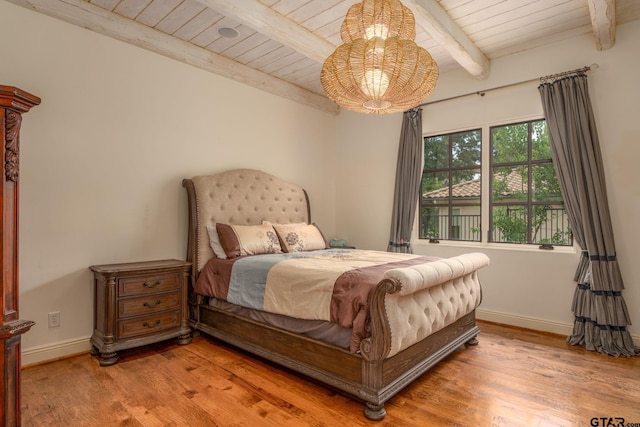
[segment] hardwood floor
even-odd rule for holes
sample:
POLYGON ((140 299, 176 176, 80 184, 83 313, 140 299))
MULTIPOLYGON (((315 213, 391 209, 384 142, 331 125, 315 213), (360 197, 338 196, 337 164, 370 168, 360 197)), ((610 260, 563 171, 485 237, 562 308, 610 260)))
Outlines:
POLYGON ((379 423, 364 419, 362 404, 297 375, 206 336, 196 337, 191 344, 182 347, 171 342, 120 352, 120 360, 115 366, 99 367, 97 358, 88 354, 23 369, 22 377, 22 426, 368 426, 592 426, 615 425, 624 417, 623 425, 640 425, 640 358, 617 358, 605 356, 567 345, 563 337, 479 321, 480 329, 479 344, 454 353, 386 403, 387 417, 379 423))

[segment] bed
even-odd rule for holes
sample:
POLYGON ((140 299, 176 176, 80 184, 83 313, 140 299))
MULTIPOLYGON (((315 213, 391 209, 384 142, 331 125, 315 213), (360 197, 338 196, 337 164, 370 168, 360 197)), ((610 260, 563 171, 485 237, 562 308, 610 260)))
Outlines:
POLYGON ((482 253, 470 253, 451 258, 442 258, 342 248, 328 248, 319 227, 311 222, 308 195, 301 187, 261 171, 249 169, 235 169, 221 173, 182 180, 188 196, 189 216, 187 259, 192 263, 189 299, 190 327, 321 382, 364 402, 364 415, 373 421, 385 418, 385 402, 441 360, 465 344, 476 344, 479 330, 475 322, 475 310, 482 300, 478 271, 490 262, 482 253), (260 285, 243 287, 241 278, 260 285), (297 267, 303 269, 303 274, 288 271, 297 267), (339 281, 322 277, 327 272, 339 281), (345 275, 353 279, 340 285, 345 275), (295 293, 304 286, 306 294, 295 293), (283 285, 285 291, 274 291, 283 285))

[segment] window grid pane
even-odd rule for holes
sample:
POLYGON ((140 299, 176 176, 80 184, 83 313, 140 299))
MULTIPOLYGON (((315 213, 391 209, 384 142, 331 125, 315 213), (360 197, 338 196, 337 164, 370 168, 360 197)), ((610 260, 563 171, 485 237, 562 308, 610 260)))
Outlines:
POLYGON ((481 129, 425 138, 425 166, 423 171, 419 221, 419 238, 424 239, 470 241, 481 241, 481 168, 481 129))
POLYGON ((538 120, 521 123, 494 127, 490 129, 491 141, 491 172, 490 225, 489 242, 555 245, 569 246, 573 244, 571 231, 552 160, 545 120, 538 120))

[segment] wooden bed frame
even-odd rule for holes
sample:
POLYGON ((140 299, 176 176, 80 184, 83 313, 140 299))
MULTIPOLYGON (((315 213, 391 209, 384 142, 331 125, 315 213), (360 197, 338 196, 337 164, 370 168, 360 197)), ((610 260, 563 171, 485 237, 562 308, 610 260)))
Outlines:
MULTIPOLYGON (((360 353, 352 353, 345 349, 259 322, 209 306, 205 297, 193 293, 193 286, 201 269, 213 253, 208 247, 208 241, 204 222, 224 222, 240 224, 259 224, 263 219, 275 222, 310 222, 309 198, 301 188, 259 171, 240 169, 209 176, 182 180, 188 194, 189 214, 188 249, 187 260, 193 262, 190 291, 190 327, 312 378, 365 402, 364 413, 369 420, 382 420, 386 414, 384 403, 411 382, 464 344, 476 344, 479 330, 475 322, 475 309, 436 332, 389 357, 392 333, 385 303, 386 297, 400 292, 402 285, 396 278, 383 279, 375 288, 370 303, 370 316, 371 336, 362 341, 360 353), (260 192, 260 199, 272 199, 249 206, 244 203, 253 192, 260 192), (204 180, 211 191, 197 190, 204 180), (269 203, 282 203, 282 209, 273 209, 269 203), (227 188, 218 195, 219 188, 227 188)), ((477 271, 472 271, 465 280, 477 280, 477 271)))

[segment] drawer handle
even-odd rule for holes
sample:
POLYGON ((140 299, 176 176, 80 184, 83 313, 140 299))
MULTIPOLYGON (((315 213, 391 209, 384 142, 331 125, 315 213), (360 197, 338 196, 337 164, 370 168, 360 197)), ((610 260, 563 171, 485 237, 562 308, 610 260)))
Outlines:
POLYGON ((143 285, 144 286, 148 288, 154 288, 162 283, 160 282, 162 281, 158 280, 154 283, 144 282, 143 285))
POLYGON ((149 323, 145 321, 143 324, 143 326, 150 328, 153 328, 159 325, 160 324, 160 320, 156 320, 153 324, 149 324, 149 323))
POLYGON ((159 299, 154 302, 150 303, 148 302, 144 302, 143 306, 150 308, 154 308, 155 307, 161 303, 161 299, 160 301, 159 299))

